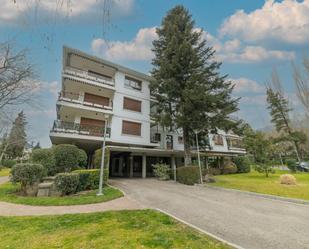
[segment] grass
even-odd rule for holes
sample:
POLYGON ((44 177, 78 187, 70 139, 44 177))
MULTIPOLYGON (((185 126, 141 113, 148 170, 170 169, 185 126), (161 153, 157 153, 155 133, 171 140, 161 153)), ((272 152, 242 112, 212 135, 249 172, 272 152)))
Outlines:
POLYGON ((1 168, 0 166, 0 177, 5 176, 9 176, 10 172, 11 169, 9 168, 1 168))
POLYGON ((295 198, 300 199, 309 200, 309 173, 299 173, 293 174, 297 180, 297 185, 286 185, 280 184, 279 177, 280 179, 280 175, 288 173, 284 171, 277 170, 275 174, 270 174, 268 178, 263 174, 253 171, 249 173, 240 174, 222 175, 215 177, 217 183, 211 183, 211 185, 216 186, 247 191, 260 193, 274 195, 284 197, 295 198))
POLYGON ((54 249, 58 248, 67 249, 102 249, 112 249, 123 248, 128 249, 151 248, 176 248, 178 249, 187 248, 222 249, 230 247, 178 222, 166 215, 153 210, 141 210, 137 211, 115 211, 100 213, 53 216, 19 217, 0 217, 0 248, 13 249, 25 248, 38 249, 54 249))
POLYGON ((75 205, 97 203, 104 202, 112 200, 123 196, 122 192, 115 188, 109 187, 104 187, 103 191, 104 195, 100 196, 96 196, 97 190, 90 191, 78 193, 72 196, 58 197, 35 197, 21 196, 16 193, 19 191, 19 185, 14 185, 11 183, 6 183, 1 185, 0 186, 0 201, 10 202, 20 204, 30 205, 47 206, 75 205))

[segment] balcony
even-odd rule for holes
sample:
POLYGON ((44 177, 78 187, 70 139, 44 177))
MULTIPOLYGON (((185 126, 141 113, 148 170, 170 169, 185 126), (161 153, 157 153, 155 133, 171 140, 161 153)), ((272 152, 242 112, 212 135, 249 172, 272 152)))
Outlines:
POLYGON ((242 139, 240 138, 235 138, 227 137, 226 139, 227 141, 228 149, 231 150, 245 151, 245 150, 242 139))
MULTIPOLYGON (((62 121, 60 120, 55 120, 52 128, 51 132, 59 133, 63 133, 75 135, 93 136, 98 137, 103 137, 104 133, 104 127, 100 126, 90 125, 82 125, 78 123, 62 121)), ((111 127, 107 127, 106 136, 108 138, 110 138, 111 131, 111 127)))
POLYGON ((105 103, 106 104, 103 103, 101 104, 88 101, 86 101, 84 100, 84 96, 79 94, 80 93, 69 92, 65 92, 63 91, 59 93, 58 101, 63 101, 68 103, 80 105, 82 106, 96 108, 101 110, 112 111, 113 109, 113 102, 110 100, 105 103))
POLYGON ((66 67, 66 68, 63 73, 63 74, 68 76, 72 79, 85 81, 86 83, 90 83, 95 82, 102 86, 114 87, 114 81, 112 78, 106 77, 103 75, 98 74, 92 71, 86 71, 71 67, 66 67))

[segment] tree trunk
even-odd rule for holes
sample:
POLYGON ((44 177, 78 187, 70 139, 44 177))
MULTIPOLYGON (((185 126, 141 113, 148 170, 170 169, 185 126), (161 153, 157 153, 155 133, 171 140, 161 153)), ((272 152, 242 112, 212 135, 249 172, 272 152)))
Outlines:
POLYGON ((184 148, 184 162, 185 166, 188 166, 192 164, 191 152, 190 135, 188 130, 185 126, 183 129, 184 148))
POLYGON ((1 163, 5 154, 9 144, 7 142, 1 153, 0 158, 0 163, 1 163))

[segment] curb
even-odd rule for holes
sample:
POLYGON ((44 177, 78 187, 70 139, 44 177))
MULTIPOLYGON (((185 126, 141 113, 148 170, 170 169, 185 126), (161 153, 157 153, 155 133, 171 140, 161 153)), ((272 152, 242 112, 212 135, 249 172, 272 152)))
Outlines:
POLYGON ((254 192, 246 191, 235 189, 220 187, 215 186, 211 186, 207 184, 204 185, 199 187, 204 187, 221 191, 230 192, 241 193, 246 194, 252 196, 260 197, 262 198, 274 200, 283 202, 287 202, 296 204, 309 205, 309 201, 300 199, 290 198, 272 195, 259 193, 254 192))
POLYGON ((186 225, 194 229, 211 237, 219 241, 236 249, 246 249, 242 247, 233 243, 229 242, 224 239, 217 236, 198 227, 177 217, 169 213, 158 208, 154 209, 165 214, 186 225))

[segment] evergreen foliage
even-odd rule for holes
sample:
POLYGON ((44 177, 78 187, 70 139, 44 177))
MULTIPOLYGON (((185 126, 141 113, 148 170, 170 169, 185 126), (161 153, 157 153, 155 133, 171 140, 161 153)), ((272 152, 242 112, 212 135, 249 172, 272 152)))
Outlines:
POLYGON ((152 74, 155 80, 151 84, 151 92, 158 99, 157 109, 157 113, 155 117, 159 124, 172 130, 182 129, 183 133, 185 152, 185 165, 191 165, 191 153, 190 155, 191 141, 195 130, 206 133, 215 132, 218 127, 225 130, 231 129, 237 124, 229 119, 229 115, 237 110, 238 99, 233 99, 231 96, 233 86, 231 82, 227 80, 227 75, 221 76, 219 72, 221 64, 213 60, 215 52, 213 48, 209 46, 203 36, 202 30, 195 28, 195 24, 187 9, 182 6, 177 6, 168 12, 161 25, 157 30, 158 39, 153 42, 155 57, 152 62, 153 66, 152 74))

